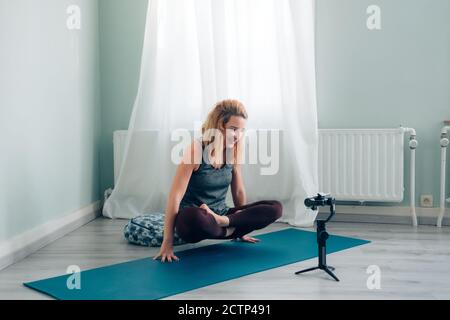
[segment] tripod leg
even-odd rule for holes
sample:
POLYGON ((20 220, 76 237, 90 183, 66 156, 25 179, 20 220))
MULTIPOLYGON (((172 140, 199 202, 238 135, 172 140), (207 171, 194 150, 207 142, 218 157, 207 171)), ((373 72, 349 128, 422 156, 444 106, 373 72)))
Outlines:
POLYGON ((326 267, 322 269, 326 272, 333 278, 337 281, 339 282, 339 280, 334 274, 328 267, 326 267))
POLYGON ((297 274, 303 273, 307 272, 312 271, 320 268, 318 267, 312 267, 314 268, 310 268, 296 272, 294 273, 297 274))
POLYGON ((331 266, 327 266, 329 270, 330 269, 332 272, 333 270, 334 272, 335 268, 331 266))

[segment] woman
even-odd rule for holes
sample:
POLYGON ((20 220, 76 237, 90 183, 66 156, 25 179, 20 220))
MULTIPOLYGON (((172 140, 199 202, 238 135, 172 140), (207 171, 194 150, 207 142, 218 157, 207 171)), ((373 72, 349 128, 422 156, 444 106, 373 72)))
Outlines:
POLYGON ((187 242, 195 243, 205 239, 240 239, 244 241, 253 243, 260 240, 245 235, 255 230, 264 228, 281 217, 282 211, 282 206, 280 202, 275 200, 267 200, 246 204, 246 196, 240 168, 243 144, 243 136, 247 118, 247 114, 244 105, 236 100, 225 100, 218 103, 208 115, 206 122, 202 125, 202 137, 201 141, 194 140, 190 146, 185 150, 182 161, 178 167, 173 181, 166 208, 164 234, 163 242, 159 252, 153 259, 161 258, 162 262, 166 261, 179 260, 173 253, 173 240, 174 228, 179 236, 187 242), (227 208, 225 201, 226 195, 230 184, 235 208, 227 208))

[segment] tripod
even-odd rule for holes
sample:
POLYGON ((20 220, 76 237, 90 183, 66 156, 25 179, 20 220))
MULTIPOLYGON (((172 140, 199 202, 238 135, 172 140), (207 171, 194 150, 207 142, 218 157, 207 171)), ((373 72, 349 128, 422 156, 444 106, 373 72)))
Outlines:
POLYGON ((318 196, 311 198, 307 198, 305 201, 305 205, 312 208, 314 211, 318 205, 330 205, 330 213, 329 217, 325 220, 316 220, 317 228, 318 257, 318 266, 295 272, 295 274, 299 274, 319 269, 324 271, 337 281, 340 281, 333 272, 335 268, 327 265, 326 260, 326 240, 330 237, 326 229, 326 224, 332 217, 335 213, 335 199, 331 197, 327 197, 328 195, 322 193, 318 193, 318 196))

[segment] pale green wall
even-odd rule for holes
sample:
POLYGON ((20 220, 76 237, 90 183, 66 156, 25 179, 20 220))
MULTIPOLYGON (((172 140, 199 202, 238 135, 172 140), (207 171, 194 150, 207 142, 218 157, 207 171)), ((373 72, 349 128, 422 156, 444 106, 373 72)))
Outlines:
POLYGON ((0 206, 0 242, 9 238, 90 204, 100 199, 99 168, 100 109, 98 47, 98 0, 0 0, 0 206), (66 27, 66 9, 72 3, 81 7, 82 27, 80 31, 69 31, 66 27))
POLYGON ((101 64, 102 120, 101 155, 101 191, 113 186, 114 182, 113 169, 113 131, 128 128, 131 113, 138 87, 140 67, 147 9, 147 0, 135 0, 131 1, 121 0, 99 0, 100 14, 100 42, 101 64))
MULTIPOLYGON (((440 155, 439 138, 443 120, 450 118, 450 0, 338 0, 318 0, 317 13, 317 67, 319 126, 323 128, 366 128, 408 126, 417 130, 419 144, 416 161, 416 198, 419 202, 420 194, 434 194, 434 206, 439 206, 440 155), (370 31, 366 28, 365 17, 366 8, 372 4, 380 5, 382 17, 382 29, 378 31, 370 31)), ((409 205, 409 150, 406 154, 405 183, 405 199, 402 205, 409 205)))
MULTIPOLYGON (((406 126, 416 128, 420 145, 417 151, 417 168, 416 185, 417 199, 421 193, 434 194, 434 204, 438 207, 439 187, 439 134, 443 119, 450 119, 450 0, 317 0, 317 30, 316 41, 319 126, 323 128, 372 128, 406 126), (366 7, 372 4, 380 5, 382 12, 382 31, 369 31, 366 27, 366 7)), ((102 159, 101 186, 102 190, 113 186, 112 131, 127 128, 137 88, 145 18, 146 1, 100 0, 101 9, 103 126, 102 131, 102 159)), ((405 198, 402 205, 409 205, 409 152, 406 152, 405 198)))

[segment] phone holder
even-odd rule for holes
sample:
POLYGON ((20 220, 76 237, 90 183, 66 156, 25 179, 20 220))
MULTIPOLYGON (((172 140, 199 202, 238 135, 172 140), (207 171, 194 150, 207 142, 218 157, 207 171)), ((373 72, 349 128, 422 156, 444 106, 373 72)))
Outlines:
POLYGON ((335 199, 328 194, 323 193, 319 193, 316 197, 307 198, 304 202, 305 206, 310 208, 316 210, 318 206, 330 205, 330 215, 324 220, 316 220, 317 232, 318 254, 318 266, 295 272, 295 274, 299 274, 319 269, 324 271, 337 281, 340 281, 333 272, 335 268, 327 265, 326 260, 326 240, 330 237, 326 229, 326 223, 334 216, 335 212, 335 199))

